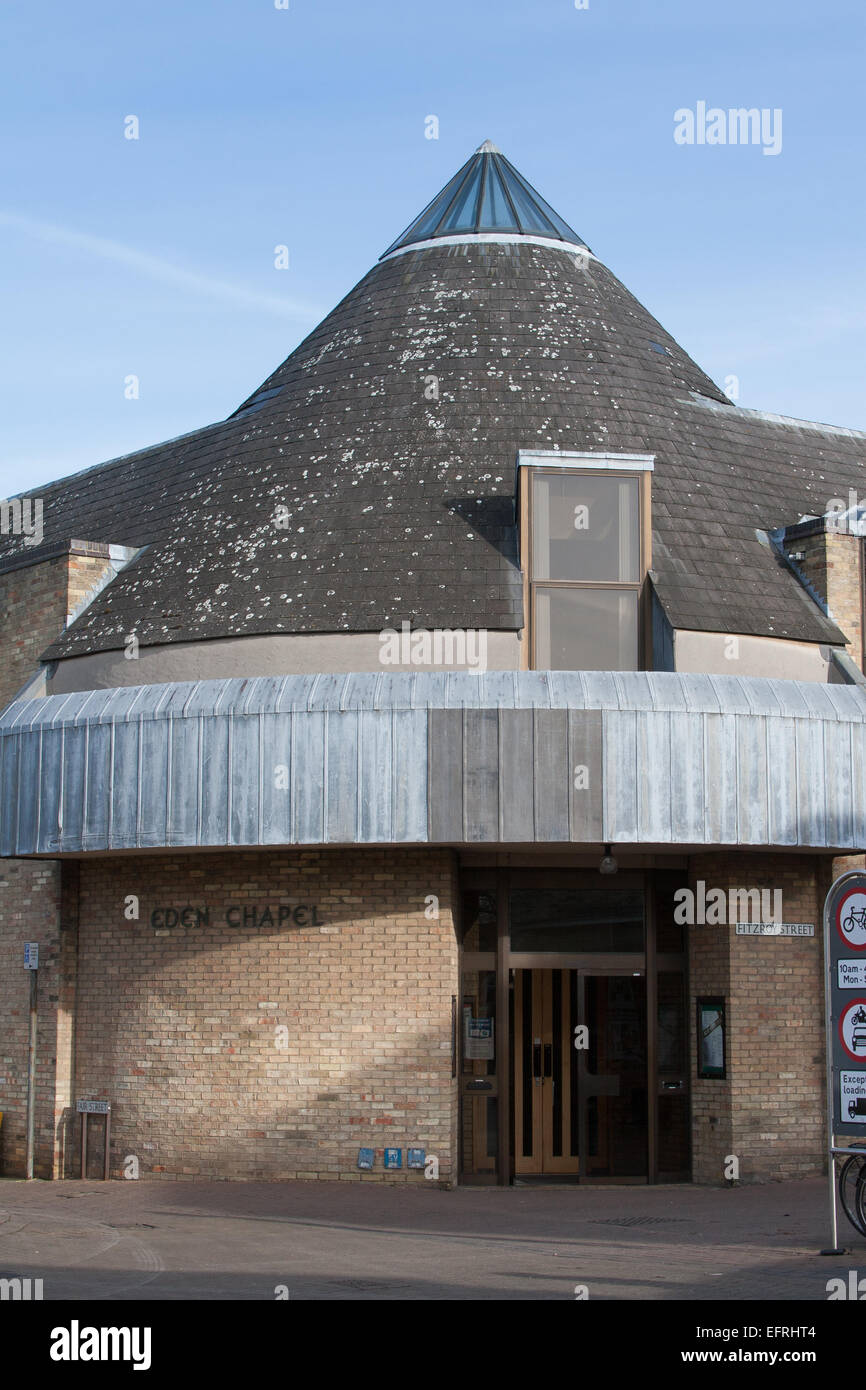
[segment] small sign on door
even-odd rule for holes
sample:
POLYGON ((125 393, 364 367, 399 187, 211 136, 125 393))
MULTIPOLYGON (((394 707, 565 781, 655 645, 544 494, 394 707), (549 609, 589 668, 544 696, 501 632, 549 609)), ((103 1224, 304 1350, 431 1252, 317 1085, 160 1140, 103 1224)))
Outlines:
POLYGON ((474 1017, 467 1014, 465 1020, 464 1055, 467 1059, 476 1060, 493 1060, 495 1055, 494 1032, 494 1022, 492 1018, 486 1018, 474 1017))

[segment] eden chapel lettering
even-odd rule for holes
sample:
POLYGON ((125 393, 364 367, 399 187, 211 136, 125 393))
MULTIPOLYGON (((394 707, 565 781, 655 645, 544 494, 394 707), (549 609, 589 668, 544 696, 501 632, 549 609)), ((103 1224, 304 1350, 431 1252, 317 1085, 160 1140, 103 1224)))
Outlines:
POLYGON ((236 928, 264 929, 291 925, 299 927, 324 925, 318 906, 309 904, 281 904, 261 907, 257 904, 230 905, 213 916, 210 907, 161 907, 153 909, 150 919, 150 926, 160 932, 180 926, 193 928, 220 925, 236 928))

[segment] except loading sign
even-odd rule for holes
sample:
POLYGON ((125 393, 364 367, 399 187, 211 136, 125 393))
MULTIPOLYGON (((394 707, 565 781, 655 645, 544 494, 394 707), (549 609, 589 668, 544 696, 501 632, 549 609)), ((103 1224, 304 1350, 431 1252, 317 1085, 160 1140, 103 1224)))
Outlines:
POLYGON ((841 896, 836 908, 835 917, 838 934, 848 947, 855 950, 866 950, 866 892, 859 889, 852 889, 841 896))
POLYGON ((839 1076, 840 1098, 840 1120, 846 1124, 863 1124, 866 1120, 866 1071, 840 1071, 839 1076))
POLYGON ((847 1003, 839 1018, 839 1036, 845 1052, 856 1062, 866 1062, 866 997, 857 997, 847 1003))

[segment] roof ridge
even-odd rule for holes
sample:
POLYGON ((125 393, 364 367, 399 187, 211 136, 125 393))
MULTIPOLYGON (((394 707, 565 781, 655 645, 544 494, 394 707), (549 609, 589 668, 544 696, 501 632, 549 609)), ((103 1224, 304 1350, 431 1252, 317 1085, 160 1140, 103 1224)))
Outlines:
POLYGON ((180 435, 103 461, 29 489, 4 500, 10 501, 27 498, 70 483, 120 463, 152 453, 191 438, 228 423, 233 417, 228 418, 197 427, 180 435))
POLYGON ((758 410, 738 407, 732 402, 728 405, 705 396, 698 392, 689 392, 690 401, 681 403, 696 404, 720 413, 733 412, 738 416, 819 432, 837 434, 866 440, 866 430, 856 430, 851 428, 758 410))

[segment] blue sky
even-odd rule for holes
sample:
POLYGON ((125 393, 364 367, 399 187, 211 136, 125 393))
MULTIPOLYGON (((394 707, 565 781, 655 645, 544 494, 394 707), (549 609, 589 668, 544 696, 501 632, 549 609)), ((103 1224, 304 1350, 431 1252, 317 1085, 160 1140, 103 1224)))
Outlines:
POLYGON ((716 381, 739 377, 739 405, 866 429, 862 65, 866 14, 861 0, 725 0, 592 0, 580 11, 572 0, 290 0, 286 11, 269 0, 154 0, 132 7, 113 0, 4 0, 0 14, 0 498, 209 423, 230 413, 359 279, 483 139, 490 137, 716 381), (701 102, 720 107, 782 108, 784 141, 778 157, 753 146, 679 146, 673 140, 674 112, 701 102), (274 246, 289 246, 290 269, 274 269, 274 246), (139 140, 124 139, 124 118, 140 121, 139 140), (428 115, 439 117, 439 140, 424 138, 428 115), (129 375, 139 377, 139 399, 124 398, 129 375))

